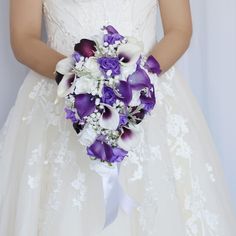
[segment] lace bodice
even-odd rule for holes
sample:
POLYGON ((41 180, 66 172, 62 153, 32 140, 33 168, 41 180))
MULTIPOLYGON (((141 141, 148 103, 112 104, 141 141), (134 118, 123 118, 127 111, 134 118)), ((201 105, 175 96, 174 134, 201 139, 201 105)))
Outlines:
POLYGON ((144 48, 145 52, 148 52, 156 41, 156 24, 157 0, 97 0, 43 0, 43 5, 44 15, 48 37, 48 44, 49 46, 66 55, 71 54, 74 44, 84 37, 88 38, 99 33, 101 27, 106 24, 111 24, 122 34, 128 36, 133 36, 144 42, 144 48))

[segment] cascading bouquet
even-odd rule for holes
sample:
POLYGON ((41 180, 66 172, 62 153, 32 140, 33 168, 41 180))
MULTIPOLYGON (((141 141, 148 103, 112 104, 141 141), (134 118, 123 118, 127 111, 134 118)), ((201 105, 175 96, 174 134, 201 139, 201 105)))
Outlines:
POLYGON ((56 64, 56 81, 58 84, 57 96, 65 99, 65 106, 66 118, 72 121, 74 129, 77 133, 79 138, 79 142, 87 148, 87 153, 94 161, 90 163, 90 168, 99 174, 102 178, 106 216, 105 225, 104 227, 113 222, 117 216, 119 207, 120 207, 128 214, 137 204, 123 191, 118 179, 119 171, 119 165, 132 149, 137 145, 139 140, 140 124, 148 113, 149 115, 156 103, 155 90, 154 85, 157 78, 161 71, 158 61, 151 55, 147 57, 142 55, 143 49, 142 43, 131 37, 123 37, 112 25, 102 27, 103 34, 98 36, 94 36, 94 40, 90 39, 81 39, 79 43, 74 46, 74 52, 70 57, 63 59, 56 64))
POLYGON ((102 28, 103 35, 96 36, 94 40, 88 39, 81 39, 79 43, 74 46, 74 51, 73 55, 58 62, 56 69, 56 80, 58 84, 57 96, 65 98, 65 106, 66 118, 71 120, 74 128, 78 135, 80 143, 87 147, 87 154, 93 159, 98 159, 102 161, 111 164, 115 162, 120 162, 128 155, 128 151, 135 147, 138 141, 139 125, 145 117, 154 107, 156 102, 154 86, 152 82, 161 72, 159 62, 152 56, 146 57, 142 55, 143 49, 142 43, 133 38, 121 36, 114 27, 110 25, 102 28))

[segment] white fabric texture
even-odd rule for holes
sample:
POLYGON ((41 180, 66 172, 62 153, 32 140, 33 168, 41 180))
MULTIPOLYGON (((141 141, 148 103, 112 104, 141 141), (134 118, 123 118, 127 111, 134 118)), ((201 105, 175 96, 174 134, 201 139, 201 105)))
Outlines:
MULTIPOLYGON (((86 236, 106 236, 110 235, 141 236, 161 235, 168 236, 236 236, 236 226, 230 200, 218 158, 204 118, 188 87, 173 67, 157 81, 156 89, 158 104, 152 113, 143 123, 143 131, 136 149, 130 153, 121 166, 120 180, 124 190, 140 204, 130 217, 120 211, 117 221, 101 232, 104 221, 104 206, 101 179, 88 168, 90 161, 83 146, 80 145, 69 121, 65 120, 62 101, 55 105, 57 83, 34 72, 30 71, 20 89, 16 102, 9 115, 0 135, 0 235, 7 236, 86 236)), ((135 36, 144 41, 146 53, 156 42, 156 21, 157 7, 156 0, 112 0, 44 0, 44 13, 47 29, 49 46, 67 55, 71 54, 74 44, 84 37, 88 38, 98 32, 102 25, 109 23, 116 27, 121 34, 135 36)))

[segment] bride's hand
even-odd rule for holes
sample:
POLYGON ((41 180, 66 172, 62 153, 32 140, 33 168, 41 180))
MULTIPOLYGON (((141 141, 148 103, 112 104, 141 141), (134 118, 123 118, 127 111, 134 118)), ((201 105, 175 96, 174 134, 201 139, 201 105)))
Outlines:
POLYGON ((159 3, 164 32, 164 37, 160 42, 156 44, 149 54, 151 54, 157 59, 161 66, 162 72, 167 71, 170 67, 174 65, 176 61, 180 58, 189 46, 192 34, 192 26, 191 13, 189 4, 189 0, 159 0, 159 3))
POLYGON ((45 43, 41 41, 42 4, 42 0, 11 0, 10 5, 10 27, 11 45, 14 53, 17 60, 29 67, 35 71, 47 77, 54 79, 55 77, 54 72, 56 63, 65 56, 48 47, 45 43))

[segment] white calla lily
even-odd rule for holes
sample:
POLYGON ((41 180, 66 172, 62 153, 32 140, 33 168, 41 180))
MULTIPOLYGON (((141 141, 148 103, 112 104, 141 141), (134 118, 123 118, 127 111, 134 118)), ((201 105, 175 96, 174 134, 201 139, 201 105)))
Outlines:
POLYGON ((73 91, 75 83, 74 80, 75 82, 75 75, 71 73, 68 73, 64 75, 61 81, 58 86, 57 91, 57 96, 60 97, 64 97, 73 91))
POLYGON ((134 127, 130 128, 123 128, 123 132, 119 138, 118 141, 118 146, 127 151, 128 151, 136 147, 138 144, 140 140, 140 133, 141 131, 139 127, 134 127))
POLYGON ((61 74, 64 75, 70 72, 71 72, 72 68, 73 70, 74 63, 74 59, 72 57, 69 57, 65 58, 59 61, 56 65, 56 71, 61 74))
POLYGON ((119 114, 117 110, 111 106, 107 104, 102 104, 104 107, 105 108, 103 113, 100 118, 99 121, 100 126, 106 129, 115 130, 116 130, 119 124, 120 119, 119 114))
POLYGON ((121 58, 121 64, 124 66, 128 66, 136 64, 142 52, 142 47, 138 44, 136 44, 128 42, 128 43, 120 45, 117 50, 117 53, 120 60, 121 58))

